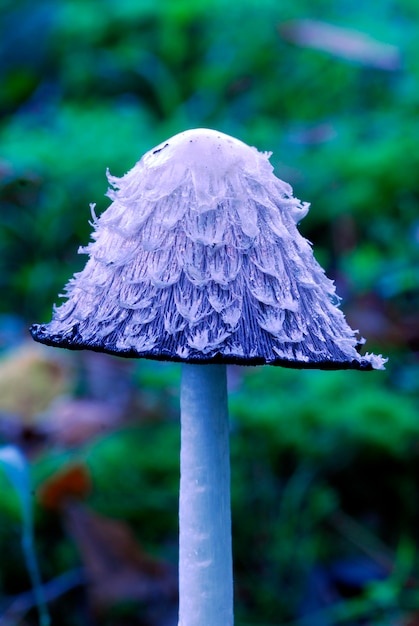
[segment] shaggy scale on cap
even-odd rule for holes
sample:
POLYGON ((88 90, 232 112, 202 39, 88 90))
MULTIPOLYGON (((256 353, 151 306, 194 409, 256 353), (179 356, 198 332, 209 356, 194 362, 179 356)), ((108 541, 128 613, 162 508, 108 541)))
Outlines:
POLYGON ((198 129, 180 133, 147 153, 126 175, 119 179, 107 174, 113 188, 107 193, 113 202, 98 219, 94 214, 93 242, 78 251, 90 256, 83 270, 72 278, 66 288, 66 301, 54 311, 53 320, 48 324, 31 326, 34 340, 51 345, 73 349, 89 349, 123 356, 201 363, 269 364, 300 368, 343 369, 383 369, 384 358, 372 354, 360 355, 358 349, 363 342, 349 326, 340 308, 334 285, 314 258, 310 244, 297 230, 297 223, 306 215, 309 205, 293 197, 291 186, 274 176, 268 153, 262 153, 236 139, 212 130, 198 129))

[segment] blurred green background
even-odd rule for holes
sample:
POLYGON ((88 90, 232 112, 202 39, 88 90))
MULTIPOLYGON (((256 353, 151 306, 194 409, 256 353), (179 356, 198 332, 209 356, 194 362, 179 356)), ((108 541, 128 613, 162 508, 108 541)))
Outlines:
MULTIPOLYGON (((313 243, 315 254, 337 286, 349 323, 368 339, 367 349, 390 356, 386 372, 300 372, 267 367, 230 369, 233 526, 237 625, 371 625, 414 626, 419 623, 418 489, 419 453, 419 5, 416 0, 368 0, 362 4, 347 0, 241 0, 235 3, 225 0, 1 0, 0 13, 0 443, 18 445, 30 463, 38 556, 54 623, 65 625, 176 626, 177 505, 179 438, 178 407, 179 366, 125 361, 100 355, 43 349, 28 340, 27 325, 51 319, 51 308, 69 277, 86 263, 76 250, 90 240, 90 202, 96 202, 98 214, 107 207, 105 171, 120 177, 150 148, 185 128, 210 127, 231 134, 261 150, 270 150, 276 174, 293 186, 295 195, 313 206, 299 229, 313 243)), ((18 497, 5 475, 0 474, 0 621, 6 625, 39 623, 21 546, 18 497)))

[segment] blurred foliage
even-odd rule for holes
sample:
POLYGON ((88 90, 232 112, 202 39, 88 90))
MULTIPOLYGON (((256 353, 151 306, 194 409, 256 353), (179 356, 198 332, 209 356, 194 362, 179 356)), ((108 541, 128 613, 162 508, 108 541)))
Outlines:
MULTIPOLYGON (((419 511, 415 496, 418 470, 419 423, 417 419, 417 400, 411 395, 397 396, 391 386, 383 388, 379 373, 297 371, 268 368, 231 368, 230 377, 232 503, 237 623, 276 624, 315 619, 322 624, 403 623, 419 608, 418 567, 416 548, 419 511)), ((94 514, 133 529, 141 547, 152 558, 177 563, 177 511, 179 463, 179 425, 177 417, 179 365, 139 362, 131 374, 138 401, 130 410, 128 423, 121 423, 75 447, 63 447, 56 429, 45 436, 45 420, 41 422, 45 439, 21 439, 32 459, 32 475, 35 491, 38 548, 44 579, 53 579, 62 571, 74 572, 87 555, 78 535, 70 532, 73 514, 79 513, 74 482, 70 490, 67 467, 80 467, 90 478, 80 484, 80 499, 89 518, 94 514), (45 486, 55 480, 55 495, 61 493, 62 504, 46 506, 45 486)), ((3 594, 12 594, 25 587, 25 566, 12 558, 19 526, 16 497, 0 474, 2 486, 0 502, 0 540, 5 549, 0 581, 3 594)), ((66 597, 50 606, 63 625, 80 623, 81 599, 63 612, 66 597)), ((135 624, 144 624, 135 603, 128 613, 138 616, 135 624)), ((93 547, 99 545, 94 524, 90 540, 93 547)), ((112 624, 106 600, 101 598, 108 617, 101 623, 112 624)), ((119 569, 115 568, 115 587, 119 569)))
MULTIPOLYGON (((171 619, 144 610, 157 594, 148 559, 139 567, 153 592, 148 599, 121 596, 116 608, 102 601, 100 616, 89 610, 89 589, 78 569, 90 562, 76 522, 86 521, 94 546, 98 531, 110 521, 132 529, 149 558, 177 563, 178 429, 178 366, 138 362, 130 373, 74 355, 68 371, 52 357, 12 350, 28 322, 49 320, 52 306, 69 277, 85 263, 76 253, 90 239, 90 202, 96 202, 98 214, 107 207, 105 170, 121 176, 152 146, 186 128, 208 125, 272 153, 276 175, 291 183, 297 196, 313 205, 300 227, 328 274, 335 279, 350 323, 369 339, 368 348, 391 356, 386 373, 290 371, 273 368, 231 368, 232 491, 237 624, 383 625, 412 626, 419 622, 417 477, 418 473, 419 327, 419 122, 419 6, 416 0, 383 0, 379 2, 244 0, 175 0, 39 0, 1 0, 0 15, 0 348, 11 347, 0 365, 0 443, 18 443, 30 458, 34 484, 36 535, 43 580, 49 580, 52 618, 64 626, 88 623, 166 626, 171 619), (93 485, 89 494, 50 511, 40 497, 43 485, 72 464, 80 464, 93 485), (304 26, 313 37, 323 22, 334 27, 317 47, 298 37, 304 26), (121 376, 128 377, 132 395, 122 397, 121 376), (104 400, 99 404, 97 379, 103 376, 104 400)), ((16 495, 0 473, 0 619, 13 625, 26 612, 29 625, 37 621, 32 608, 22 609, 7 621, 7 609, 30 585, 20 550, 20 521, 16 495)))
POLYGON ((89 202, 97 202, 99 211, 105 208, 105 168, 121 176, 152 146, 185 127, 210 126, 235 135, 263 150, 272 150, 276 173, 293 184, 297 195, 312 202, 312 210, 301 227, 332 274, 347 273, 352 279, 350 293, 382 287, 383 298, 418 292, 418 168, 419 164, 417 111, 419 96, 416 45, 419 10, 411 0, 391 0, 354 6, 344 0, 288 3, 246 0, 231 6, 223 0, 202 0, 191 7, 188 2, 107 0, 100 6, 92 0, 40 1, 36 6, 22 0, 13 3, 3 2, 0 75, 1 213, 0 256, 4 265, 1 271, 2 312, 21 310, 27 319, 48 318, 50 307, 70 275, 84 262, 75 258, 77 247, 89 239, 89 202), (323 19, 342 27, 362 30, 377 40, 392 45, 401 59, 391 70, 340 58, 334 49, 317 50, 295 44, 286 34, 299 18, 323 19))

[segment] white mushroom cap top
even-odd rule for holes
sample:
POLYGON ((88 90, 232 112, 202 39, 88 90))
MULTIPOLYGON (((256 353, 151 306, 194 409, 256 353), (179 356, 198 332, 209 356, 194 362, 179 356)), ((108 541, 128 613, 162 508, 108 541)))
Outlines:
POLYGON ((298 233, 297 224, 306 214, 309 205, 293 197, 291 187, 274 175, 268 153, 262 153, 234 138, 213 130, 197 129, 180 133, 150 151, 121 179, 109 175, 111 206, 98 218, 94 217, 94 241, 80 251, 89 255, 85 268, 71 279, 67 287, 67 300, 55 310, 52 323, 32 326, 32 336, 43 343, 76 349, 86 348, 125 356, 204 363, 215 362, 283 365, 288 367, 382 369, 385 360, 375 355, 360 356, 357 348, 363 343, 348 325, 340 308, 334 286, 315 259, 310 244, 298 233))

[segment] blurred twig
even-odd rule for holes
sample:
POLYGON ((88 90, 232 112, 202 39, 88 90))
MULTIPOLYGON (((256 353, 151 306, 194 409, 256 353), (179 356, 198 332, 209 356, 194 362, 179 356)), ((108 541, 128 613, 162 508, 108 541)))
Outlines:
MULTIPOLYGON (((85 574, 83 568, 76 568, 65 573, 44 584, 42 588, 45 599, 48 603, 67 593, 69 591, 85 583, 85 574)), ((37 604, 35 594, 32 590, 15 596, 10 602, 9 605, 0 616, 0 626, 17 626, 25 614, 37 604)))
POLYGON ((341 511, 336 511, 331 515, 330 520, 334 528, 347 539, 361 550, 375 562, 382 567, 385 571, 390 572, 394 569, 395 555, 389 548, 360 524, 345 514, 341 511))

